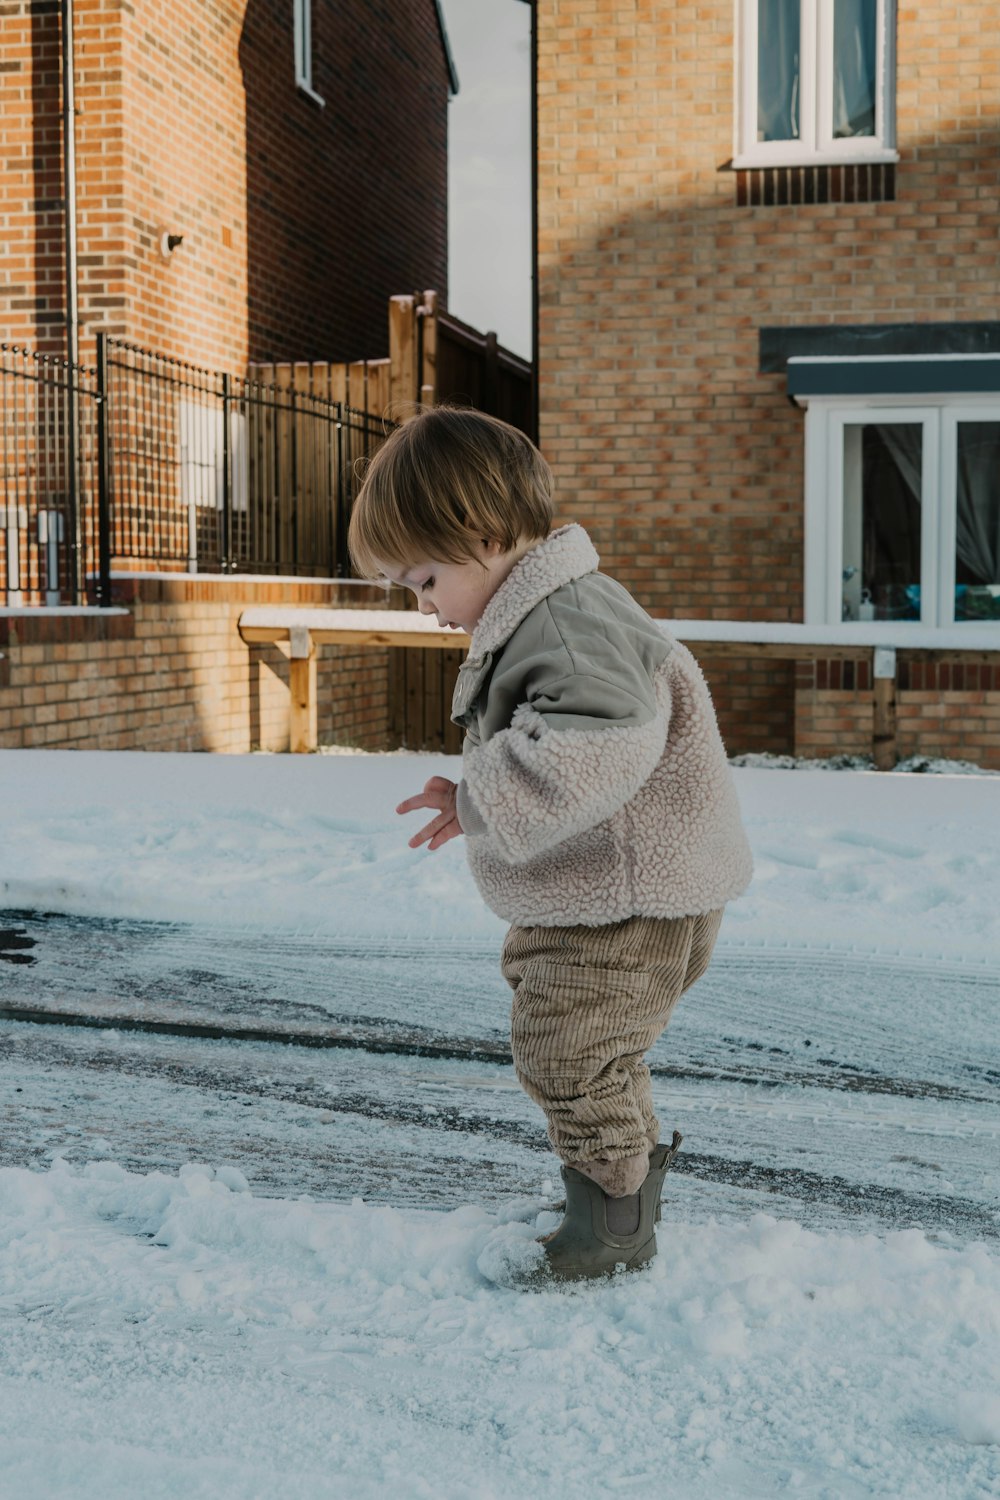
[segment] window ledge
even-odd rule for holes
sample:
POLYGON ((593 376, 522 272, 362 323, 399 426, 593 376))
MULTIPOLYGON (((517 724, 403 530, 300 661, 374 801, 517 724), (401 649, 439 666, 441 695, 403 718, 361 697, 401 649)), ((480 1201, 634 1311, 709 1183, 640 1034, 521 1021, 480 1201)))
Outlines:
POLYGON ((300 78, 296 80, 297 90, 314 104, 321 108, 325 108, 326 100, 316 92, 306 80, 300 78))
POLYGON ((827 153, 809 153, 771 152, 750 155, 746 154, 735 156, 727 165, 730 170, 738 171, 812 167, 838 167, 863 165, 896 164, 900 159, 898 151, 880 148, 869 150, 857 150, 841 154, 827 153))

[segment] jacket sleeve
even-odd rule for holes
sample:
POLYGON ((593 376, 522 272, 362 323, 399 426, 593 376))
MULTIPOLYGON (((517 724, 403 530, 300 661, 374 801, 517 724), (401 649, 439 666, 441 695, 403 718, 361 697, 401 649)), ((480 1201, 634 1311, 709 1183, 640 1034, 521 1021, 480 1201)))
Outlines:
POLYGON ((528 674, 528 695, 514 712, 510 725, 479 745, 466 741, 463 779, 459 786, 457 808, 462 830, 471 836, 489 834, 508 863, 524 863, 610 817, 635 795, 659 762, 665 743, 669 712, 657 701, 652 681, 639 663, 622 663, 616 680, 587 670, 586 663, 575 663, 572 671, 549 677, 536 664, 528 674))

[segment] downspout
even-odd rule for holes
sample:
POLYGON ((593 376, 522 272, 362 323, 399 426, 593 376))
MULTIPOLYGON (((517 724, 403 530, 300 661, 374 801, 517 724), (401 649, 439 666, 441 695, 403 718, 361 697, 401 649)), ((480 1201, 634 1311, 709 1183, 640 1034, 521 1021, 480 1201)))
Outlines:
POLYGON ((538 71, 537 0, 533 0, 531 8, 530 64, 531 68, 531 147, 532 169, 531 240, 532 274, 532 357, 533 371, 532 394, 532 437, 535 443, 539 443, 540 427, 539 392, 540 336, 539 255, 539 217, 538 208, 539 186, 538 155, 538 71))
POLYGON ((538 152, 538 71, 537 0, 521 0, 530 7, 531 129, 531 194, 532 362, 531 436, 536 445, 539 440, 539 336, 540 328, 539 297, 538 152))
POLYGON ((77 294, 77 191, 76 182, 74 32, 73 0, 62 0, 62 88, 66 283, 65 288, 68 377, 67 428, 67 473, 68 477, 67 516, 69 591, 72 604, 80 603, 80 584, 81 540, 78 474, 78 394, 79 336, 77 294))

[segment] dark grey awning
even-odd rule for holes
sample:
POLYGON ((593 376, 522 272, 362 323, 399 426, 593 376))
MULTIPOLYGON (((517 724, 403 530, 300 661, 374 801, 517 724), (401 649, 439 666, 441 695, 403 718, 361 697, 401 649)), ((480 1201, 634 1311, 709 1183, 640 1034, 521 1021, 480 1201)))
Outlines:
POLYGON ((761 373, 785 373, 789 358, 809 356, 828 358, 890 356, 904 358, 915 356, 1000 354, 1000 321, 987 322, 943 322, 892 324, 843 324, 764 326, 759 329, 759 367, 761 373))
POLYGON ((793 398, 845 396, 904 396, 911 395, 1000 393, 1000 354, 921 354, 893 356, 791 356, 787 361, 788 395, 793 398))

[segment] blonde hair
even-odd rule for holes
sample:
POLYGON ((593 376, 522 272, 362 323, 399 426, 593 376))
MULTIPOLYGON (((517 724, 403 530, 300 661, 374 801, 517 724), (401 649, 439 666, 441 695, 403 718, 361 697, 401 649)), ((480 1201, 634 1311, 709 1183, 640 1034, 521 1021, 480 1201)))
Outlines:
POLYGON ((385 562, 408 568, 418 561, 461 562, 478 556, 482 539, 493 540, 508 552, 523 540, 538 541, 548 535, 552 522, 551 470, 537 448, 520 429, 473 409, 442 406, 424 410, 397 428, 369 461, 351 515, 347 544, 355 567, 362 577, 378 577, 385 562))

